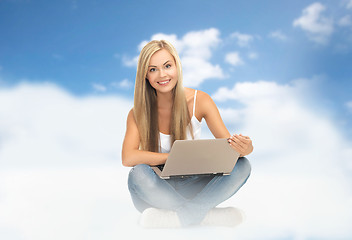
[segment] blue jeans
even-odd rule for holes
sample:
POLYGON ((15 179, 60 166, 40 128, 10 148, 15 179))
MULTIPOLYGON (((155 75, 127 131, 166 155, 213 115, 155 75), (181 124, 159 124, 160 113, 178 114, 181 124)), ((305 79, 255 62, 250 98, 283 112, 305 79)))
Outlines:
POLYGON ((202 221, 208 211, 229 198, 239 190, 247 180, 251 171, 251 167, 249 161, 244 157, 240 157, 230 175, 220 176, 194 176, 183 178, 176 178, 164 180, 159 177, 149 165, 143 164, 137 165, 131 169, 128 179, 128 185, 132 200, 136 208, 141 212, 148 208, 156 208, 172 210, 176 212, 183 226, 198 224, 202 221))

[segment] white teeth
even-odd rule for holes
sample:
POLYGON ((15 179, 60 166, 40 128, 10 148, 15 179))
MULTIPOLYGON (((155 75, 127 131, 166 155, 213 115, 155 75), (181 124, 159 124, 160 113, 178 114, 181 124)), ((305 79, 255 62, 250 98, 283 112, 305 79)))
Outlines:
POLYGON ((171 80, 165 80, 167 81, 157 82, 162 85, 163 85, 169 82, 171 80))

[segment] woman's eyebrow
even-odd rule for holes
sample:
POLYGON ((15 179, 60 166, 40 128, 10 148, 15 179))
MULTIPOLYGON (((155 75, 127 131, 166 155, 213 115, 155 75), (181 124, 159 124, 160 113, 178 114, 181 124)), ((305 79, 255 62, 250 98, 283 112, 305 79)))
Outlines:
MULTIPOLYGON (((171 61, 169 60, 167 60, 163 65, 167 64, 167 63, 171 61)), ((150 67, 156 67, 158 66, 152 65, 147 66, 150 67)))
POLYGON ((164 65, 170 61, 169 59, 168 61, 167 61, 162 65, 164 65))

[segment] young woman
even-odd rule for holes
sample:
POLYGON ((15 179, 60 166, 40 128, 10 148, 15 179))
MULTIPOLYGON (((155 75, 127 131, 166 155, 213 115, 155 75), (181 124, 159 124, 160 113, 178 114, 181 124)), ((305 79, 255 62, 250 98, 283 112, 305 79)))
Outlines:
POLYGON ((236 193, 249 177, 251 168, 248 160, 244 157, 252 152, 253 148, 251 138, 239 134, 231 135, 224 125, 217 107, 209 95, 201 91, 183 87, 182 80, 182 71, 179 57, 174 47, 168 42, 163 40, 159 41, 154 40, 148 43, 142 50, 139 57, 135 84, 134 105, 127 117, 127 127, 122 149, 122 162, 124 166, 133 167, 129 173, 128 186, 134 205, 142 214, 142 225, 159 227, 184 226, 199 224, 205 221, 207 215, 214 213, 216 206, 236 193), (231 174, 227 176, 194 176, 185 178, 164 180, 158 177, 150 166, 161 165, 165 163, 173 142, 180 139, 199 139, 200 135, 202 119, 204 119, 215 138, 229 138, 229 145, 241 154, 231 174))

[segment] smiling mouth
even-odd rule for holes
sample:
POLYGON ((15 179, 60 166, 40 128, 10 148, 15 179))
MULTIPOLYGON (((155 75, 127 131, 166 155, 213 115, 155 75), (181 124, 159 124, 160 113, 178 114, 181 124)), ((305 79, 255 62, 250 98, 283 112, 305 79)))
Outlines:
POLYGON ((157 82, 159 85, 166 85, 167 84, 172 80, 170 79, 168 80, 157 82))

